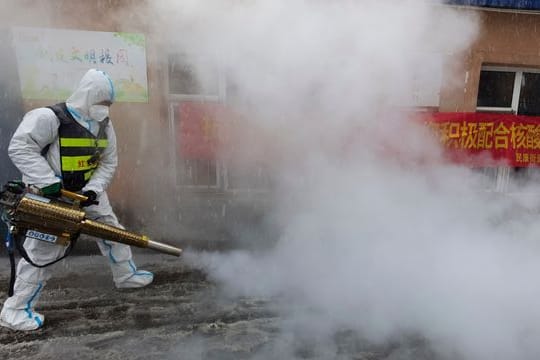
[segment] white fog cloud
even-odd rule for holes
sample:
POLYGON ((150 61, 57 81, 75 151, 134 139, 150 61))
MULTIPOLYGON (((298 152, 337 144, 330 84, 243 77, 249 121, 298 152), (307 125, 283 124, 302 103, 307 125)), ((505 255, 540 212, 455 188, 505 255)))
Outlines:
MULTIPOLYGON (((405 331, 425 336, 442 356, 457 354, 469 359, 534 358, 540 349, 533 341, 538 334, 536 302, 540 289, 529 277, 540 270, 535 254, 539 247, 534 241, 536 225, 529 218, 504 222, 518 202, 480 191, 480 178, 470 170, 440 163, 438 146, 431 141, 425 129, 402 116, 394 106, 409 98, 413 85, 412 73, 423 66, 426 54, 459 55, 474 39, 478 26, 474 16, 425 1, 236 1, 187 1, 171 7, 175 10, 178 49, 207 56, 227 70, 253 115, 250 120, 257 123, 261 137, 270 136, 275 142, 268 148, 276 187, 273 211, 282 233, 275 249, 259 254, 240 252, 227 255, 208 254, 189 260, 204 264, 212 276, 233 293, 282 297, 304 308, 309 317, 305 331, 330 332, 341 327, 356 329, 373 341, 382 342, 405 331)), ((235 146, 248 152, 253 151, 253 142, 248 146, 240 142, 235 146)), ((160 2, 170 11, 171 2, 160 2)))

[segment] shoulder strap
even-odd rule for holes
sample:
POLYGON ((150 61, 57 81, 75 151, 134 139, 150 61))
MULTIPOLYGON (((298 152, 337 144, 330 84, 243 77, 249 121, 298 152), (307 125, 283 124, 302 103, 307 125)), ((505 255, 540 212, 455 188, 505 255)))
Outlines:
MULTIPOLYGON (((66 103, 57 103, 57 104, 49 106, 46 107, 51 110, 52 110, 60 122, 60 126, 63 124, 68 123, 72 121, 73 120, 69 118, 72 116, 68 113, 66 103)), ((49 150, 51 144, 47 144, 41 151, 41 155, 45 157, 49 150)))
POLYGON ((108 117, 103 120, 104 121, 99 122, 99 130, 97 136, 98 139, 102 139, 105 135, 105 132, 107 127, 109 123, 109 119, 108 117))
POLYGON ((46 107, 53 111, 59 120, 61 124, 70 123, 73 121, 75 121, 67 109, 66 103, 59 103, 54 105, 46 107))
POLYGON ((51 144, 47 144, 41 151, 41 156, 45 157, 49 150, 51 144))

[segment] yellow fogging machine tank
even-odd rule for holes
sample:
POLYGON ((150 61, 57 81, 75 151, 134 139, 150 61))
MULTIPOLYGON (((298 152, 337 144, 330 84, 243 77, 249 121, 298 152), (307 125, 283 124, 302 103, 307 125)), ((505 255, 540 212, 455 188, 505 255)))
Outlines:
POLYGON ((116 227, 86 218, 86 213, 79 208, 80 201, 86 200, 85 196, 62 190, 62 196, 72 199, 73 203, 58 201, 30 193, 21 194, 3 193, 0 202, 4 207, 8 216, 10 225, 14 227, 15 233, 45 241, 66 245, 80 234, 84 234, 141 248, 149 248, 169 255, 180 256, 183 251, 179 248, 152 240, 147 237, 116 227))

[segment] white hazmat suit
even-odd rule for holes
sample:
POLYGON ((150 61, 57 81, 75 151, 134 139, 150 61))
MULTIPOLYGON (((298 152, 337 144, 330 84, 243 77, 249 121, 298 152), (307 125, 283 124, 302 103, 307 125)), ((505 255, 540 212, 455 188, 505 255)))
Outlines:
MULTIPOLYGON (((60 182, 62 173, 60 157, 59 132, 60 121, 50 108, 38 108, 26 114, 11 140, 8 151, 10 158, 23 175, 23 182, 42 188, 60 182), (41 151, 48 146, 48 151, 43 157, 41 151)), ((22 258, 18 263, 16 281, 14 287, 14 295, 5 300, 0 316, 0 325, 16 330, 33 330, 43 326, 44 316, 34 311, 34 306, 46 282, 50 277, 50 267, 36 268, 22 258)), ((108 105, 114 101, 114 88, 109 76, 100 70, 91 69, 83 76, 77 89, 66 101, 67 110, 77 122, 96 136, 99 130, 99 122, 108 117, 108 105)), ((92 205, 85 208, 87 218, 109 224, 117 227, 121 227, 110 205, 106 190, 113 177, 117 164, 117 153, 115 132, 110 121, 106 128, 108 144, 101 155, 99 165, 81 191, 95 191, 99 205, 92 205)), ((150 272, 138 270, 132 260, 132 254, 129 246, 105 240, 98 240, 97 243, 102 254, 109 259, 116 288, 133 288, 146 286, 152 282, 154 275, 150 272)), ((64 254, 66 247, 26 237, 24 246, 31 260, 38 265, 51 262, 64 254)))

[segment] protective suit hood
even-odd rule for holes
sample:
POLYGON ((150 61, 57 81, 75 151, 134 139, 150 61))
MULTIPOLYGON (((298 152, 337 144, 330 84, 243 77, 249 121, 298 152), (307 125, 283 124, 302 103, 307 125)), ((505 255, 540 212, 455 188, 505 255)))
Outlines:
POLYGON ((81 80, 78 87, 70 97, 66 101, 67 108, 75 119, 80 121, 84 121, 92 119, 90 115, 90 108, 94 105, 103 101, 107 101, 114 102, 115 93, 114 92, 114 87, 111 79, 105 72, 94 69, 89 69, 81 80))

